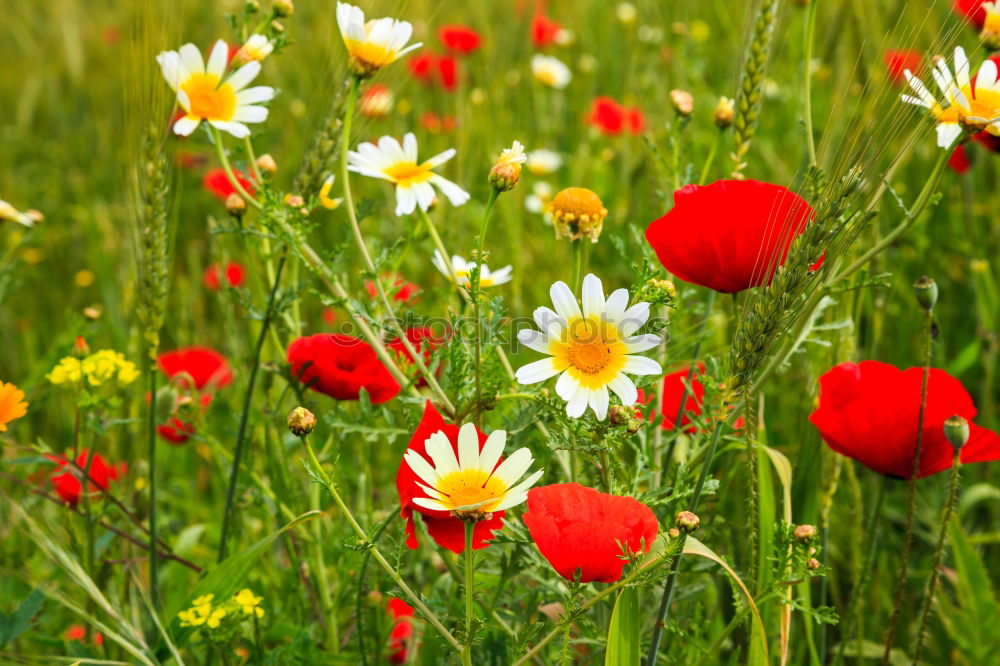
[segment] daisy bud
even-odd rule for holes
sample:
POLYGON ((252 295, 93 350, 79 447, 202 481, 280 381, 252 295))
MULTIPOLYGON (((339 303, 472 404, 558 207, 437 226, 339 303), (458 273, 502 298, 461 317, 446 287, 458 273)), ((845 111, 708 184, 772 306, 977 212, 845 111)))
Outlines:
POLYGON ((643 285, 636 297, 637 302, 646 302, 651 305, 662 304, 671 304, 676 298, 676 288, 673 282, 669 280, 663 279, 652 278, 643 285))
POLYGON ((956 452, 964 446, 970 437, 970 430, 968 421, 960 415, 953 415, 944 421, 943 428, 945 436, 951 445, 955 448, 956 452))
POLYGON ((679 538, 680 535, 680 531, 676 528, 670 528, 668 531, 668 536, 671 540, 679 538))
POLYGON ((734 103, 734 99, 722 96, 715 109, 714 118, 715 124, 721 129, 725 129, 732 125, 735 116, 734 103))
POLYGON ((275 33, 281 33, 285 32, 285 26, 280 22, 275 20, 271 22, 270 26, 275 33))
POLYGON ((274 46, 266 36, 259 34, 254 34, 242 45, 233 58, 233 65, 236 67, 254 61, 260 62, 273 52, 274 46))
POLYGON ((634 434, 638 431, 642 424, 642 416, 640 411, 636 408, 619 405, 612 405, 609 409, 608 414, 608 418, 611 424, 624 427, 628 433, 634 434))
POLYGON ((916 298, 921 307, 928 312, 932 311, 936 303, 938 296, 938 289, 935 281, 931 278, 927 276, 922 276, 914 283, 913 287, 916 298))
POLYGON ((316 424, 316 417, 312 412, 303 407, 297 407, 290 412, 287 422, 289 431, 297 437, 304 437, 312 433, 316 424))
POLYGON ((983 25, 980 36, 985 46, 989 49, 995 51, 1000 49, 1000 3, 994 2, 983 2, 979 10, 984 13, 983 25))
POLYGON ((565 237, 575 241, 587 236, 595 244, 601 234, 603 222, 608 212, 598 195, 587 188, 571 187, 560 191, 549 204, 549 211, 552 216, 557 238, 565 237))
POLYGON ((806 544, 810 543, 816 536, 818 532, 815 526, 807 524, 797 525, 794 531, 794 537, 799 543, 806 544))
POLYGON ((821 566, 820 562, 814 558, 810 558, 806 563, 806 568, 810 570, 810 571, 814 571, 818 570, 821 566))
POLYGON ((286 17, 291 16, 294 12, 294 7, 293 0, 275 0, 273 4, 273 11, 275 16, 280 17, 286 17))
POLYGON ((98 305, 85 307, 82 311, 83 315, 88 319, 95 320, 101 317, 102 313, 102 308, 98 305))
POLYGON ((673 108, 677 114, 683 117, 690 116, 693 110, 694 101, 692 95, 686 91, 678 89, 674 89, 669 94, 673 108))
POLYGON ((284 203, 289 206, 293 208, 302 208, 305 203, 302 197, 296 194, 288 193, 284 198, 284 203))
POLYGON ((277 170, 277 165, 273 157, 269 153, 260 156, 256 161, 256 165, 261 172, 269 174, 274 174, 277 170))
POLYGON ((510 149, 504 149, 498 159, 491 168, 488 178, 489 182, 497 192, 505 192, 514 188, 518 182, 521 171, 521 166, 527 159, 523 146, 520 142, 515 140, 510 149))
POLYGON ((687 534, 697 530, 700 525, 700 519, 695 513, 688 511, 681 511, 676 516, 675 522, 677 529, 687 534))
POLYGON ((237 218, 242 217, 246 210, 246 202, 238 193, 232 192, 226 199, 225 204, 226 208, 230 215, 237 218))

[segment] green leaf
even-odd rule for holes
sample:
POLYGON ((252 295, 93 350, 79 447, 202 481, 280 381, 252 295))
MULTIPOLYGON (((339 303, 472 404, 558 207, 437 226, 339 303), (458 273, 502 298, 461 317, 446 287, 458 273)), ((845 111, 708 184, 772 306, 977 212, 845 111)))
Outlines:
MULTIPOLYGON (((858 648, 859 641, 852 640, 844 643, 843 654, 849 657, 859 657, 870 659, 881 659, 884 654, 884 644, 869 640, 860 641, 860 651, 858 648)), ((890 653, 889 664, 892 666, 912 666, 912 661, 901 648, 893 648, 890 653)))
POLYGON ((0 648, 4 647, 30 628, 32 619, 40 610, 44 596, 40 590, 36 588, 29 595, 9 617, 0 612, 0 648))
POLYGON ((964 647, 970 663, 989 662, 996 652, 1000 643, 995 628, 1000 620, 1000 605, 996 599, 989 573, 956 516, 953 516, 948 528, 957 574, 955 585, 957 602, 963 617, 961 622, 950 625, 953 640, 964 647))
POLYGON ((177 637, 175 642, 177 646, 183 646, 193 632, 193 627, 181 627, 176 613, 191 606, 194 599, 204 595, 212 594, 216 600, 224 600, 236 594, 258 559, 273 542, 286 531, 320 515, 321 511, 315 510, 301 515, 283 527, 257 542, 246 549, 229 557, 211 569, 195 586, 188 596, 186 602, 173 610, 171 614, 172 619, 170 633, 177 637))
POLYGON ((640 631, 643 625, 639 613, 639 592, 637 588, 628 587, 621 591, 616 601, 609 626, 605 662, 605 666, 633 666, 640 663, 640 631))

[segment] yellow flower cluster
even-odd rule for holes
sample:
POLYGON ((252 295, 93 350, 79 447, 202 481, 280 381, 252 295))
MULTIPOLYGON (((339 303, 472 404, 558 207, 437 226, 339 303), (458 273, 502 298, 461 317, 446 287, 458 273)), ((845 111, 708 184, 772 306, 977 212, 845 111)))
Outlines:
POLYGON ((81 359, 70 356, 64 357, 46 377, 54 385, 75 384, 86 380, 87 384, 93 387, 98 387, 110 381, 116 381, 121 387, 129 384, 139 377, 139 370, 135 364, 125 359, 123 354, 110 350, 100 350, 81 359))
POLYGON ((231 600, 220 603, 213 603, 215 598, 214 594, 207 594, 194 599, 190 608, 178 613, 178 617, 182 626, 199 627, 203 625, 211 629, 217 629, 221 624, 223 619, 239 612, 245 615, 251 615, 261 619, 265 613, 260 604, 264 598, 255 595, 249 588, 245 588, 235 595, 231 600))

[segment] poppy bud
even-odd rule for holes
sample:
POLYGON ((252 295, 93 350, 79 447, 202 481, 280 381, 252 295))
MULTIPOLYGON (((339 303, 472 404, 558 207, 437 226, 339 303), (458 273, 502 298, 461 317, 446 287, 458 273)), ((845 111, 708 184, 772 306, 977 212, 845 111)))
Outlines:
POLYGON ((234 192, 234 193, 229 194, 225 201, 226 208, 230 215, 237 218, 242 217, 246 210, 246 203, 240 195, 234 192))
POLYGON ((676 287, 672 281, 664 279, 652 278, 646 282, 640 290, 636 297, 636 302, 646 302, 652 305, 672 303, 676 298, 676 287))
POLYGON ((968 421, 960 415, 953 415, 944 421, 943 429, 946 438, 956 451, 960 450, 966 443, 970 436, 970 430, 968 421))
POLYGON ((797 525, 794 531, 794 537, 799 543, 806 544, 810 543, 816 536, 818 532, 815 526, 807 524, 797 525))
POLYGON ((688 511, 681 511, 676 516, 675 522, 677 529, 685 533, 690 533, 698 529, 700 525, 700 518, 692 512, 688 511))
POLYGON ((549 204, 548 208, 552 216, 557 238, 565 237, 575 241, 587 236, 595 244, 601 233, 604 220, 608 212, 597 194, 587 188, 571 187, 559 192, 549 204))
POLYGON ((692 94, 686 91, 678 89, 673 89, 669 94, 673 108, 677 114, 683 117, 690 116, 693 111, 694 100, 692 94))
POLYGON ((380 605, 383 599, 383 594, 378 590, 373 589, 368 592, 365 596, 365 601, 371 606, 376 607, 380 605))
POLYGON ((256 161, 257 166, 262 173, 273 174, 277 171, 277 165, 273 157, 269 153, 260 156, 256 161))
POLYGON ((289 413, 287 424, 291 433, 299 437, 304 437, 312 433, 316 424, 316 417, 312 412, 303 407, 297 407, 289 413))
POLYGON ((932 311, 936 303, 938 296, 938 289, 935 281, 931 278, 927 276, 921 276, 913 285, 915 295, 918 302, 923 309, 928 312, 932 311))
POLYGON ((806 568, 810 570, 810 571, 814 571, 818 570, 821 566, 820 562, 814 558, 810 558, 806 563, 806 568))
POLYGON ((89 347, 83 337, 78 335, 75 340, 73 347, 73 356, 79 358, 83 358, 89 355, 90 352, 89 347))
POLYGON ((715 124, 721 129, 725 129, 732 125, 735 116, 734 105, 734 100, 723 96, 720 99, 715 110, 714 117, 715 124))
POLYGON ((273 11, 275 16, 280 17, 286 17, 291 16, 294 12, 294 7, 293 0, 275 0, 273 4, 273 11))

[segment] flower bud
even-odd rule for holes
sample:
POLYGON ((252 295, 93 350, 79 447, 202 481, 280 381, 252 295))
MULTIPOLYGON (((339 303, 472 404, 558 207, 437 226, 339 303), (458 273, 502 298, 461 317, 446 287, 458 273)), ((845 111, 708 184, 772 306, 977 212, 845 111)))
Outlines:
POLYGON ((365 596, 365 600, 368 605, 375 607, 379 606, 382 602, 383 598, 383 595, 381 591, 373 589, 368 592, 365 596))
POLYGON ((693 111, 694 103, 693 96, 689 92, 678 89, 673 89, 669 94, 673 108, 677 114, 683 117, 690 116, 693 111))
POLYGON ((943 426, 944 433, 946 438, 956 451, 960 450, 967 442, 970 436, 970 429, 968 421, 960 415, 953 415, 945 420, 943 426))
POLYGON ((388 115, 392 111, 394 103, 394 96, 390 88, 383 84, 373 84, 366 89, 360 98, 359 108, 362 115, 369 118, 382 118, 388 115))
POLYGON ((679 538, 680 535, 680 531, 676 528, 670 528, 668 531, 668 536, 671 540, 679 538))
POLYGON ((260 9, 259 0, 246 0, 244 4, 244 9, 246 13, 251 14, 257 13, 260 9))
POLYGON ((256 164, 258 168, 262 173, 273 174, 277 172, 277 165, 273 157, 269 153, 261 155, 256 161, 256 164))
POLYGON ((515 140, 510 148, 502 151, 500 156, 491 169, 488 176, 488 181, 497 192, 505 192, 514 188, 518 182, 521 171, 521 166, 527 159, 523 146, 520 142, 515 140))
POLYGON ((284 196, 284 203, 289 206, 293 208, 302 208, 305 204, 305 203, 302 197, 296 194, 289 193, 284 196))
POLYGON ((664 304, 671 304, 676 298, 676 287, 672 281, 664 279, 652 278, 645 283, 636 296, 636 302, 645 302, 651 305, 664 304))
POLYGON ((294 12, 294 7, 293 0, 274 0, 273 7, 274 15, 278 17, 286 17, 291 16, 294 12))
POLYGON ((298 437, 304 437, 312 433, 316 424, 316 417, 312 412, 303 407, 297 407, 290 412, 287 423, 290 432, 298 437))
POLYGON ((611 424, 617 426, 623 426, 629 434, 635 434, 640 428, 643 422, 641 411, 637 408, 618 405, 612 405, 609 409, 608 414, 608 418, 611 424))
POLYGON ((817 571, 821 566, 820 562, 815 558, 810 558, 806 563, 806 568, 812 571, 817 571))
POLYGON ((735 101, 731 98, 723 97, 720 98, 715 110, 714 117, 715 124, 721 129, 725 129, 733 124, 735 113, 734 107, 735 101))
POLYGON ((931 278, 927 276, 921 276, 913 285, 915 295, 918 302, 923 309, 928 312, 932 311, 936 303, 938 296, 938 288, 935 281, 931 278))
POLYGON ((601 233, 604 220, 608 212, 597 194, 587 188, 571 187, 560 191, 549 204, 548 209, 552 216, 557 238, 564 237, 574 241, 587 237, 596 243, 601 233))
POLYGON ((232 217, 241 218, 246 211, 247 206, 245 200, 238 193, 232 192, 227 198, 225 202, 226 209, 232 217))
POLYGON ((803 524, 797 526, 794 530, 794 537, 799 543, 806 544, 810 543, 816 537, 818 532, 815 526, 807 524, 803 524))
POLYGON ((690 533, 698 529, 700 525, 700 518, 692 512, 688 511, 681 511, 676 516, 675 522, 676 526, 681 532, 690 533))

